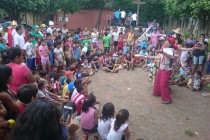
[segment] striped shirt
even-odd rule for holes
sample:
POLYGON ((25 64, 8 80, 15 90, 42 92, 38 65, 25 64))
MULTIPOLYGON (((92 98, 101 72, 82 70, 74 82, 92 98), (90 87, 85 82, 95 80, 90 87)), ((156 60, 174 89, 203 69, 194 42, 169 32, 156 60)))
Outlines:
POLYGON ((81 110, 83 102, 86 98, 83 94, 78 93, 76 94, 75 95, 72 100, 72 102, 74 102, 77 106, 77 111, 76 109, 77 115, 80 115, 81 114, 81 110))

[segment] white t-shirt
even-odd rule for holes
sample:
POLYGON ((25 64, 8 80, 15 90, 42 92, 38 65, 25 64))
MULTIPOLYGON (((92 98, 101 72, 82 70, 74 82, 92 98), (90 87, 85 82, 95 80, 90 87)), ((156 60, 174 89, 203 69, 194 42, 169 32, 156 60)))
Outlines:
POLYGON ((92 42, 98 42, 98 34, 99 36, 98 32, 96 33, 92 32, 91 34, 92 42))
MULTIPOLYGON (((62 57, 63 49, 61 48, 57 49, 59 48, 55 48, 54 50, 54 54, 55 54, 57 59, 59 59, 59 61, 62 61, 62 57)), ((56 59, 55 58, 55 60, 56 60, 56 59)))
POLYGON ((185 62, 188 58, 188 53, 190 52, 186 51, 182 51, 181 53, 180 60, 181 62, 185 62))
POLYGON ((6 31, 3 37, 2 37, 6 42, 7 44, 8 42, 8 33, 6 31))
POLYGON ((46 31, 48 33, 52 34, 53 33, 53 29, 50 27, 48 27, 46 31))
MULTIPOLYGON (((163 55, 161 55, 160 65, 160 69, 163 70, 172 70, 173 64, 173 58, 169 59, 163 55)), ((163 52, 169 55, 174 56, 174 49, 172 48, 165 48, 164 47, 163 52)))
POLYGON ((36 56, 35 50, 33 49, 32 43, 29 42, 26 42, 26 44, 24 45, 23 50, 25 50, 27 54, 27 55, 32 55, 32 57, 31 58, 35 58, 36 56), (33 54, 33 55, 32 54, 33 54))
POLYGON ((99 118, 98 124, 98 128, 97 129, 99 134, 102 139, 102 140, 106 140, 111 127, 111 123, 112 123, 114 119, 112 118, 110 119, 106 120, 108 121, 100 120, 99 118))
POLYGON ((62 31, 65 35, 66 33, 67 35, 68 29, 62 29, 62 31))
POLYGON ((119 33, 117 32, 113 32, 112 37, 113 35, 113 40, 116 41, 118 41, 119 33))
POLYGON ((125 11, 122 11, 121 14, 121 18, 125 18, 126 14, 125 11))
POLYGON ((14 30, 13 28, 12 33, 13 39, 16 33, 17 33, 15 29, 14 30))
POLYGON ((137 14, 133 14, 132 17, 132 18, 135 22, 137 19, 137 14))
POLYGON ((23 35, 19 35, 17 32, 14 37, 14 46, 15 48, 17 44, 22 50, 25 44, 24 38, 23 35))
POLYGON ((114 128, 114 124, 115 120, 114 120, 111 125, 111 128, 109 134, 108 132, 107 140, 121 140, 122 137, 124 133, 124 131, 128 126, 128 124, 126 123, 122 125, 121 126, 118 131, 115 131, 114 128))

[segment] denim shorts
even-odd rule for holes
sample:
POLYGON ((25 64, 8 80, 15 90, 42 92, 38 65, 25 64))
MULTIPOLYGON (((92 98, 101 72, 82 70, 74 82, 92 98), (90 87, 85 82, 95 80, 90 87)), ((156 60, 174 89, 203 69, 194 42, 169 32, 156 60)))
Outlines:
POLYGON ((50 63, 49 59, 43 59, 45 60, 41 59, 41 63, 43 64, 47 64, 50 63))
POLYGON ((197 56, 199 57, 193 56, 193 64, 195 65, 199 65, 197 64, 202 65, 204 64, 205 56, 197 56))

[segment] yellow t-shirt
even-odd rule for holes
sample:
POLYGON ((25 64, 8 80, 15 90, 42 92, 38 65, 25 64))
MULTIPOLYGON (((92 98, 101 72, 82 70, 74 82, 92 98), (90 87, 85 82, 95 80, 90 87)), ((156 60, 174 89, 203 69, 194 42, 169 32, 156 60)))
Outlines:
POLYGON ((66 84, 63 89, 62 96, 62 98, 64 98, 69 94, 68 85, 69 84, 66 84))

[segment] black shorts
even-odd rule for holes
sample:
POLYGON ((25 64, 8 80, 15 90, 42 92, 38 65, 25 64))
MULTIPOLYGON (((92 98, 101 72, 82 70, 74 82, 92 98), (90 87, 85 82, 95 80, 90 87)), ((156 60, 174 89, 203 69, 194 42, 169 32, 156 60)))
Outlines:
POLYGON ((114 41, 114 43, 113 43, 116 48, 118 45, 118 41, 114 41))
POLYGON ((110 47, 105 47, 104 50, 105 53, 109 53, 110 49, 110 47))

